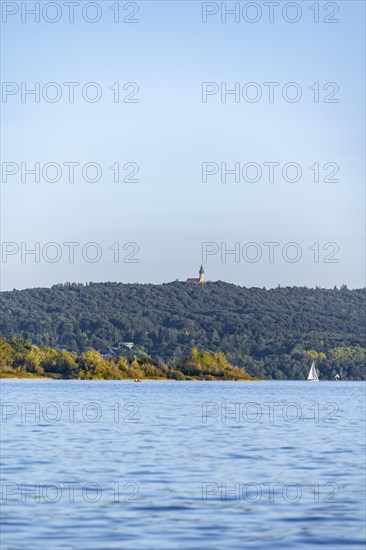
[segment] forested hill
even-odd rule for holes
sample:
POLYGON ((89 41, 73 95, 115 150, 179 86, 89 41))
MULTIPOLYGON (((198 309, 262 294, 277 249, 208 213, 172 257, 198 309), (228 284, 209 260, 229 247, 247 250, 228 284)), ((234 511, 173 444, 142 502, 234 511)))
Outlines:
POLYGON ((40 288, 0 293, 0 335, 6 338, 23 337, 38 345, 56 346, 79 352, 92 348, 107 354, 109 348, 118 346, 119 342, 133 342, 137 353, 146 353, 155 358, 183 357, 194 347, 204 350, 224 352, 232 363, 246 368, 249 373, 259 377, 300 379, 306 376, 310 359, 315 358, 323 378, 332 378, 338 371, 345 379, 361 379, 366 356, 365 319, 365 289, 349 290, 345 287, 338 289, 314 289, 291 287, 271 289, 245 288, 222 282, 199 285, 176 282, 162 285, 141 284, 101 283, 57 285, 51 288, 40 288))

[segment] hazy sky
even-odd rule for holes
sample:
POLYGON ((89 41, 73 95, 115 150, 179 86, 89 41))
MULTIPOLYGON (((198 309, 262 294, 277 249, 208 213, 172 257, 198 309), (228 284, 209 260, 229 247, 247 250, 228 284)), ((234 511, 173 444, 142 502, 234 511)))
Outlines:
MULTIPOLYGON (((331 2, 239 2, 236 16, 220 12, 221 2, 177 1, 102 2, 77 2, 74 6, 74 22, 69 22, 71 6, 65 2, 2 2, 2 106, 3 121, 1 214, 2 270, 1 290, 49 285, 66 281, 166 282, 196 276, 203 258, 207 280, 223 280, 246 286, 308 285, 364 287, 364 1, 331 2), (39 182, 25 170, 33 168, 39 163, 39 182), (23 8, 36 9, 40 10, 40 23, 23 8), (39 97, 24 92, 39 87, 39 97), (69 163, 74 163, 74 182, 69 163), (74 103, 69 101, 73 89, 74 103), (25 254, 35 248, 36 254, 25 254)), ((235 2, 226 2, 227 9, 235 8, 235 2)))

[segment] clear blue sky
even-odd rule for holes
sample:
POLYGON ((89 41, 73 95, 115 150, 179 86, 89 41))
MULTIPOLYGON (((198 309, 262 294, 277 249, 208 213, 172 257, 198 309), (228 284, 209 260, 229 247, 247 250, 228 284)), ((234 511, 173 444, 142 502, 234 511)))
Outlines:
MULTIPOLYGON (((337 2, 339 23, 323 23, 324 16, 332 17, 330 8, 319 2, 320 23, 314 23, 313 2, 299 1, 302 12, 299 22, 290 24, 280 15, 285 2, 281 2, 273 23, 269 23, 267 10, 261 1, 262 17, 257 23, 234 22, 232 16, 222 23, 218 12, 203 25, 201 1, 139 1, 138 24, 113 23, 112 1, 98 2, 102 14, 100 21, 92 25, 81 18, 82 0, 75 10, 75 23, 69 23, 67 8, 60 2, 61 21, 34 23, 30 15, 23 24, 20 11, 2 23, 2 81, 33 86, 56 82, 62 87, 60 102, 35 101, 30 97, 22 104, 19 92, 2 103, 3 121, 2 161, 27 164, 57 162, 99 163, 104 175, 97 183, 84 182, 79 168, 72 184, 65 166, 59 182, 35 181, 29 174, 22 183, 19 172, 2 183, 2 242, 17 243, 20 251, 1 263, 1 291, 47 285, 68 281, 164 282, 196 276, 201 262, 203 242, 216 242, 219 250, 239 246, 241 255, 237 263, 233 254, 223 263, 220 252, 208 257, 204 265, 208 279, 228 281, 245 286, 305 285, 330 287, 343 284, 353 287, 364 286, 364 7, 363 1, 337 2), (255 162, 263 168, 262 180, 235 182, 233 176, 221 183, 219 174, 201 182, 201 162, 240 164, 255 162), (263 97, 255 104, 228 96, 226 103, 221 102, 219 93, 208 97, 206 104, 201 101, 202 82, 227 82, 227 88, 256 81, 261 88, 263 97), (58 242, 63 256, 55 263, 28 256, 22 263, 20 250, 22 241, 31 249, 36 243, 58 242), (302 167, 302 178, 297 182, 284 181, 280 174, 270 183, 264 162, 292 163, 302 167), (114 103, 109 85, 135 82, 139 84, 138 103, 114 103), (138 183, 113 182, 111 164, 133 162, 139 164, 138 183), (139 243, 138 263, 125 263, 121 261, 133 248, 121 252, 120 262, 114 262, 111 244, 139 243), (89 103, 81 98, 80 87, 89 82, 98 82, 104 94, 98 103, 89 103), (282 99, 282 87, 289 82, 297 82, 303 92, 301 100, 293 104, 282 99), (103 254, 99 262, 91 263, 82 258, 81 248, 89 242, 97 242, 103 254), (284 260, 281 251, 288 242, 296 242, 303 255, 296 264, 284 260), (324 165, 329 162, 339 165, 338 182, 324 182, 324 165), (262 249, 262 257, 257 263, 246 262, 247 244, 253 242, 262 249), (338 83, 337 103, 322 102, 333 88, 322 89, 327 82, 338 83), (68 102, 65 82, 80 82, 73 105, 68 102), (273 104, 269 102, 264 82, 279 82, 273 104), (339 263, 322 262, 335 248, 322 249, 326 243, 336 243, 340 250, 333 256, 339 263), (75 249, 75 262, 69 263, 66 242, 80 242, 75 249), (267 242, 278 242, 273 262, 269 262, 267 242), (314 103, 314 91, 308 88, 319 81, 321 102, 314 103), (320 182, 314 182, 314 171, 309 169, 317 161, 320 166, 320 182), (314 250, 308 248, 319 242, 320 262, 314 262, 314 250)), ((120 1, 121 19, 134 10, 120 1)))

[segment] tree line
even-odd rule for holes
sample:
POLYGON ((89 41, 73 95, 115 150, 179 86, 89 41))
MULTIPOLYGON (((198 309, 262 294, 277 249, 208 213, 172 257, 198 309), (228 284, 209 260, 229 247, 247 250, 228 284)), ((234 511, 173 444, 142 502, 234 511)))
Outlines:
POLYGON ((46 347, 40 347, 21 339, 16 339, 9 341, 0 338, 0 378, 23 378, 46 377, 58 379, 99 380, 148 379, 201 380, 253 380, 253 378, 242 369, 231 365, 223 353, 199 352, 195 347, 189 356, 180 360, 174 359, 166 363, 147 356, 139 358, 135 355, 130 361, 125 356, 113 357, 103 357, 97 350, 90 350, 78 355, 73 352, 46 347))
MULTIPOLYGON (((0 293, 0 334, 6 339, 19 338, 30 340, 34 345, 51 347, 81 354, 94 348, 103 356, 114 352, 120 342, 132 342, 137 355, 147 355, 163 362, 175 358, 181 359, 187 356, 192 348, 213 353, 223 352, 229 361, 256 377, 274 379, 304 379, 307 375, 310 360, 315 356, 322 379, 333 379, 338 372, 344 380, 362 379, 366 356, 365 319, 365 289, 351 290, 345 287, 330 289, 298 287, 280 287, 273 289, 247 288, 221 282, 192 285, 180 282, 174 282, 161 285, 143 284, 97 283, 82 284, 68 283, 46 288, 40 288, 0 293)), ((126 350, 126 359, 132 359, 126 350)))

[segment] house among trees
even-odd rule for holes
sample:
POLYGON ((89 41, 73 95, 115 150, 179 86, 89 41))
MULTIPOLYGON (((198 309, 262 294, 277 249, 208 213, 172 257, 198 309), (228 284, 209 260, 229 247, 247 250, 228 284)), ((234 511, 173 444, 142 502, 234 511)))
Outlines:
POLYGON ((203 266, 201 265, 199 272, 199 277, 197 278, 187 278, 186 282, 188 283, 199 284, 203 284, 205 281, 205 276, 203 266))
POLYGON ((134 346, 134 343, 132 342, 121 342, 120 341, 119 346, 121 346, 125 347, 131 350, 134 346))

